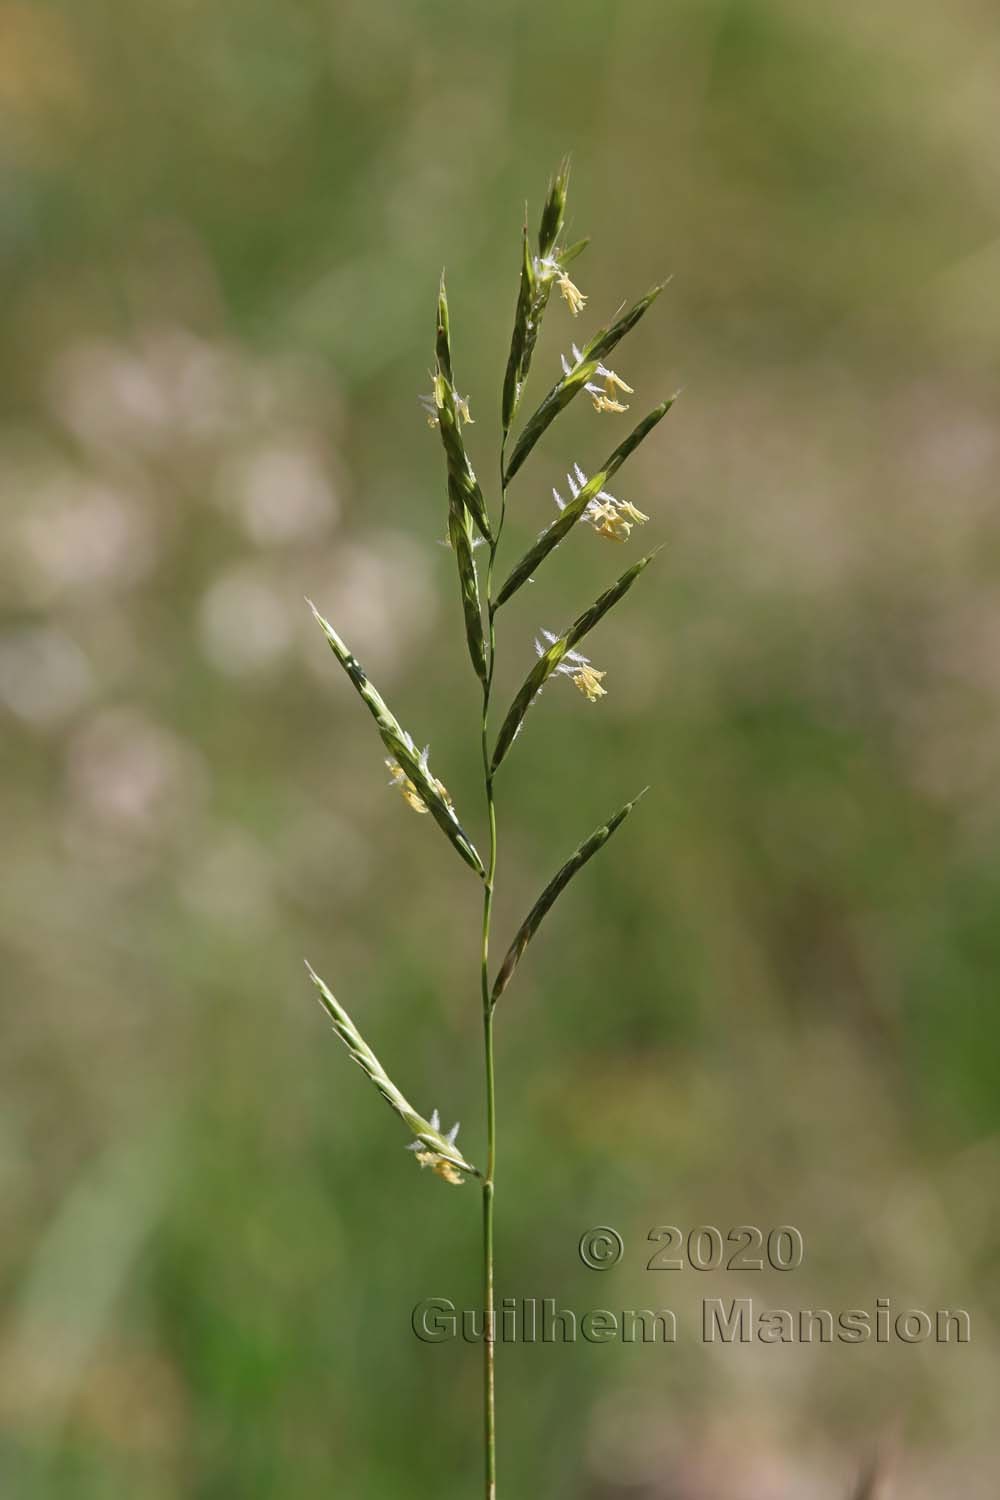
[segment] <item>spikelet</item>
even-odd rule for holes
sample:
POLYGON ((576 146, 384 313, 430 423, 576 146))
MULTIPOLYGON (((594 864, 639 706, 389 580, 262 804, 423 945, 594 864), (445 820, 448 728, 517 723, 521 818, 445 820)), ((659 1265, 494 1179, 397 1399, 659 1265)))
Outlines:
POLYGON ((415 1150, 421 1165, 432 1165, 448 1182, 461 1183, 466 1175, 479 1176, 478 1170, 467 1161, 454 1143, 459 1129, 457 1125, 446 1135, 441 1133, 438 1114, 435 1109, 429 1121, 419 1114, 389 1077, 347 1013, 318 974, 307 961, 306 968, 319 993, 320 1002, 330 1019, 337 1034, 347 1047, 352 1057, 396 1114, 402 1119, 415 1138, 408 1149, 415 1150))

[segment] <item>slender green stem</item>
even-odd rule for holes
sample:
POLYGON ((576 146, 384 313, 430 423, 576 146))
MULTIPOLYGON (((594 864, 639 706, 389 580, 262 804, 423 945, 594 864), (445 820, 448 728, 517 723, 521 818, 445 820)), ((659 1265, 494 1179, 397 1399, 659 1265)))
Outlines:
POLYGON ((497 863, 497 822, 488 740, 488 721, 496 651, 493 587, 494 562, 505 516, 506 494, 504 479, 504 443, 500 457, 501 495, 500 516, 495 534, 489 546, 486 595, 488 622, 488 662, 483 694, 482 729, 482 761, 489 827, 489 859, 484 891, 481 968, 481 985, 484 1035, 487 1153, 483 1184, 484 1424, 486 1500, 496 1499, 495 1342, 494 1247, 494 1187, 496 1160, 496 1113, 493 1020, 488 967, 492 905, 497 863))
MULTIPOLYGON (((485 1173, 482 1185, 483 1197, 484 1407, 485 1471, 485 1491, 487 1500, 495 1500, 496 1492, 495 1353, 494 1240, 494 1191, 496 1116, 492 1009, 490 1003, 487 966, 492 890, 488 883, 484 897, 483 956, 482 960, 487 1132, 487 1156, 485 1173)), ((491 880, 495 865, 496 844, 491 804, 491 880)))

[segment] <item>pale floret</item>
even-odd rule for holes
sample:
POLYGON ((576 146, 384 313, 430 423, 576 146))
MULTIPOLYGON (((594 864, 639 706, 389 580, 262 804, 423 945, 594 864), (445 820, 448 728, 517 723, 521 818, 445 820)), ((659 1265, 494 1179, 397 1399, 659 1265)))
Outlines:
POLYGON ((618 374, 599 362, 596 374, 604 385, 592 381, 587 383, 584 388, 591 397, 595 409, 599 412, 608 412, 622 413, 629 409, 627 403, 622 403, 617 397, 617 392, 633 395, 634 391, 618 374))
MULTIPOLYGON (((471 548, 473 551, 486 544, 484 538, 477 533, 472 536, 471 541, 471 548)), ((438 545, 451 550, 452 544, 450 534, 438 540, 438 545)))
MULTIPOLYGON (((424 411, 429 428, 437 428, 440 422, 439 413, 443 400, 436 399, 440 393, 435 385, 435 390, 429 394, 421 394, 418 399, 424 411)), ((462 397, 455 391, 454 398, 456 413, 461 422, 466 425, 474 425, 474 420, 471 416, 468 397, 462 397)))
MULTIPOLYGON (((414 1152, 421 1168, 430 1167, 445 1180, 455 1185, 461 1185, 464 1180, 463 1174, 451 1159, 421 1138, 410 1143, 406 1149, 414 1152)), ((460 1127, 457 1121, 448 1133, 442 1137, 448 1146, 454 1147, 460 1127)), ((430 1119, 431 1129, 436 1135, 440 1135, 441 1129, 439 1112, 435 1108, 430 1119)))
POLYGON ((623 515, 614 502, 609 499, 596 502, 593 510, 591 520, 599 535, 611 540, 622 542, 627 541, 633 526, 623 515))
MULTIPOLYGON (((598 363, 595 374, 596 378, 587 382, 584 386, 598 412, 613 412, 620 413, 629 410, 628 405, 621 402, 618 398, 618 393, 634 394, 634 390, 622 377, 602 363, 598 363)), ((563 354, 559 355, 564 375, 568 377, 584 361, 584 355, 574 343, 571 347, 573 358, 573 363, 563 354)))
POLYGON ((605 695, 607 690, 600 684, 606 673, 597 671, 588 665, 584 665, 578 670, 572 673, 572 680, 579 690, 587 697, 589 702, 595 702, 605 695))
MULTIPOLYGON (((395 757, 387 757, 384 762, 390 773, 390 785, 397 787, 407 804, 417 813, 426 814, 429 809, 419 789, 395 757)), ((421 769, 442 800, 451 818, 457 822, 457 818, 450 796, 444 784, 429 770, 429 746, 425 746, 417 758, 421 769)), ((406 738, 407 746, 416 757, 416 749, 408 734, 406 738)))
POLYGON ((416 786, 394 758, 386 758, 385 763, 390 772, 391 779, 390 785, 397 786, 408 805, 417 813, 426 814, 429 810, 420 796, 416 786))
MULTIPOLYGON (((648 517, 629 502, 619 500, 606 491, 602 490, 585 507, 582 519, 592 526, 599 535, 607 539, 620 542, 627 540, 634 526, 644 524, 648 517)), ((567 474, 567 482, 573 499, 577 499, 587 482, 587 477, 577 463, 572 472, 567 474)), ((552 493, 558 509, 564 510, 567 503, 554 487, 552 493)))
MULTIPOLYGON (((554 675, 566 675, 584 696, 591 702, 596 702, 602 697, 607 695, 607 691, 601 684, 606 672, 595 669, 589 658, 574 650, 570 649, 565 652, 562 659, 554 670, 554 675)), ((534 644, 538 657, 544 656, 549 647, 555 644, 561 638, 543 628, 539 633, 542 639, 536 638, 534 644)))
POLYGON ((576 317, 585 306, 588 299, 572 281, 560 263, 558 257, 558 251, 540 260, 536 260, 535 267, 536 274, 540 280, 549 281, 554 280, 572 315, 576 317))
POLYGON ((598 413, 609 412, 621 414, 629 409, 628 404, 619 401, 598 387, 588 384, 586 388, 591 395, 593 406, 598 413))
POLYGON ((646 514, 642 512, 629 502, 616 501, 619 510, 627 519, 635 524, 640 525, 644 524, 650 518, 646 514))

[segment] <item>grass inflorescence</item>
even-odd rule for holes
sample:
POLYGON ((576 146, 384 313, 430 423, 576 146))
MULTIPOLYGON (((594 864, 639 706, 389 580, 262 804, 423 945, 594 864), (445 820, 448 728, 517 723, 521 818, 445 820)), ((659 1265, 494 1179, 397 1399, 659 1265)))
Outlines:
POLYGON ((490 721, 495 687, 498 612, 584 519, 603 537, 622 543, 649 517, 607 492, 606 485, 669 411, 676 397, 662 400, 622 439, 592 477, 571 464, 569 501, 554 491, 559 511, 496 588, 495 573, 511 482, 521 471, 539 440, 580 392, 588 393, 601 422, 618 419, 634 389, 603 362, 641 320, 663 288, 658 285, 573 352, 536 408, 521 422, 508 460, 507 448, 516 427, 543 320, 556 290, 566 316, 574 320, 585 314, 588 298, 569 276, 569 267, 587 246, 586 239, 562 248, 569 179, 568 162, 563 162, 550 182, 534 243, 525 224, 519 252, 519 278, 511 343, 500 395, 502 437, 497 462, 498 494, 492 511, 467 449, 465 430, 472 422, 469 399, 456 386, 447 291, 442 275, 437 300, 431 394, 421 398, 430 426, 438 429, 444 451, 447 505, 447 539, 455 559, 463 628, 471 666, 482 688, 482 711, 474 733, 480 747, 487 830, 483 856, 464 829, 447 790, 430 769, 429 755, 403 728, 332 625, 312 607, 332 651, 373 716, 388 757, 391 780, 414 811, 429 813, 483 886, 479 987, 482 1012, 486 1136, 481 1168, 473 1166, 456 1146, 457 1127, 443 1133, 437 1110, 428 1117, 417 1111, 394 1083, 328 986, 309 968, 324 1009, 354 1060, 408 1129, 417 1161, 454 1186, 478 1179, 482 1191, 483 1381, 486 1500, 495 1500, 497 1464, 495 1404, 494 1251, 497 1121, 493 1033, 495 1008, 548 912, 573 879, 612 837, 644 794, 632 798, 581 843, 548 883, 520 925, 493 980, 489 977, 493 906, 498 858, 498 823, 494 783, 544 685, 553 677, 567 677, 591 704, 606 696, 602 672, 575 648, 622 601, 659 550, 637 559, 560 634, 538 625, 536 657, 507 708, 491 745, 490 721))

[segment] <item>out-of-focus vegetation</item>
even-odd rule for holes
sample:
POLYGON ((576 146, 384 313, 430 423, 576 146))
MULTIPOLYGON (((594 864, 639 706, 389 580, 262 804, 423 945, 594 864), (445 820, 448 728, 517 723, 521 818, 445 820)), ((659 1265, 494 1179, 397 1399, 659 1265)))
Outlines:
MULTIPOLYGON (((683 383, 684 399, 621 477, 620 492, 654 515, 642 538, 668 543, 654 570, 592 642, 610 697, 547 693, 504 770, 499 942, 578 838, 648 780, 654 793, 564 902, 524 964, 500 1028, 499 1294, 558 1297, 568 1307, 672 1305, 689 1325, 701 1296, 751 1294, 774 1306, 968 1306, 969 1347, 704 1348, 691 1331, 676 1346, 501 1349, 501 1473, 507 1494, 606 1500, 839 1498, 871 1444, 895 1433, 901 1497, 993 1496, 997 1471, 1000 882, 1000 428, 1000 23, 987 0, 839 5, 820 0, 694 0, 491 6, 317 0, 73 5, 0 3, 2 358, 2 971, 0 1489, 21 1500, 466 1498, 478 1484, 478 1351, 416 1342, 408 1314, 422 1296, 475 1303, 479 1199, 421 1174, 320 1018, 300 958, 316 963, 419 1106, 459 1117, 472 1159, 481 1138, 474 878, 386 785, 376 737, 300 602, 307 592, 338 625, 475 822, 475 703, 447 552, 440 447, 421 419, 439 266, 447 259, 456 356, 486 470, 515 295, 520 215, 564 149, 574 150, 573 230, 597 235, 577 271, 591 303, 577 326, 554 303, 535 365, 539 391, 566 344, 667 271, 675 282, 616 359, 643 410, 683 383), (645 1272, 654 1224, 798 1224, 807 1258, 788 1276, 645 1272), (627 1242, 622 1267, 599 1277, 576 1260, 580 1232, 613 1223, 627 1242)), ((520 682, 538 625, 560 626, 625 563, 586 530, 512 604, 503 682, 520 682)), ((510 558, 552 515, 548 490, 573 458, 592 465, 625 430, 577 403, 512 490, 510 558)))

